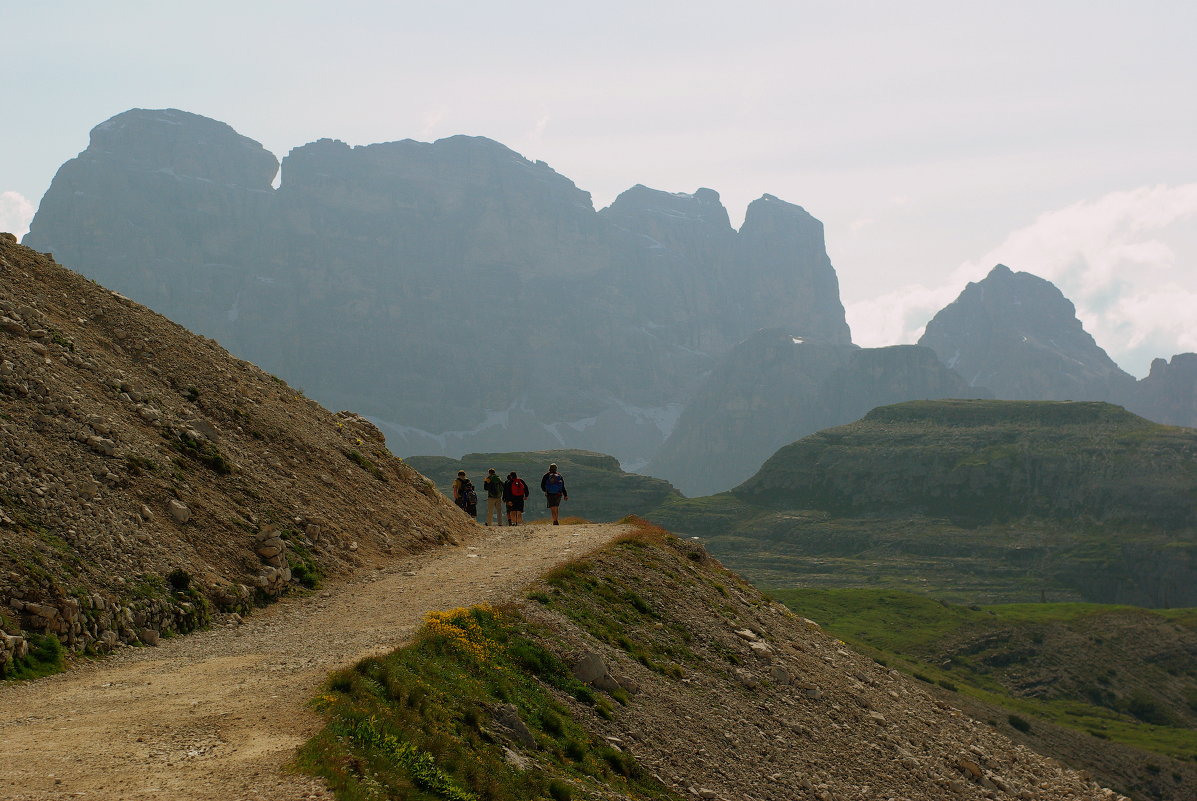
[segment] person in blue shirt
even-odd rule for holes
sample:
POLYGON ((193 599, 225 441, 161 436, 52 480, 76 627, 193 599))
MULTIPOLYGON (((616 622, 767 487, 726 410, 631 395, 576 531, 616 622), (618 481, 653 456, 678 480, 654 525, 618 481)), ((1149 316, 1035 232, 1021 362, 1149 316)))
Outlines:
POLYGON ((553 525, 559 525, 559 508, 562 500, 568 500, 568 494, 563 476, 559 473, 557 464, 550 464, 548 471, 541 479, 541 489, 545 493, 548 507, 551 513, 553 525))

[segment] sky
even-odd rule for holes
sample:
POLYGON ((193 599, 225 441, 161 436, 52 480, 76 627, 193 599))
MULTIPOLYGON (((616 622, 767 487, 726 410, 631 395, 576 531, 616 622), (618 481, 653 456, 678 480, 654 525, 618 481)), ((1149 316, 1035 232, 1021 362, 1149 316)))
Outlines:
POLYGON ((915 342, 928 318, 999 262, 1053 281, 1075 304, 1085 327, 1125 370, 1142 377, 1152 359, 1197 348, 1197 3, 1156 1, 858 2, 851 0, 526 2, 209 1, 204 3, 0 0, 6 43, 0 58, 5 115, 0 130, 0 229, 22 234, 59 166, 86 148, 91 127, 129 108, 178 108, 224 121, 279 155, 323 136, 360 144, 409 138, 428 141, 456 134, 485 135, 556 169, 592 194, 597 209, 636 183, 676 193, 715 188, 738 225, 749 202, 767 192, 802 206, 823 222, 855 343, 870 346, 915 342))

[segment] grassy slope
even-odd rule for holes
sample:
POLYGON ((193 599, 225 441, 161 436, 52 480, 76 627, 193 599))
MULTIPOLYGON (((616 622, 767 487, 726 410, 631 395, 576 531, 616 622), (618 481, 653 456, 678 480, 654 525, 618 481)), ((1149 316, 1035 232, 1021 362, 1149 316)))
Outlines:
POLYGON ((1094 604, 1047 604, 971 607, 944 604, 922 596, 882 590, 785 590, 773 594, 798 613, 816 620, 844 640, 920 678, 1007 709, 1011 714, 1045 720, 1127 745, 1184 760, 1197 761, 1197 618, 1193 610, 1156 611, 1094 604))
POLYGON ((563 513, 598 522, 614 521, 631 514, 641 514, 681 495, 665 480, 622 471, 617 460, 607 455, 577 450, 552 450, 554 451, 467 454, 459 460, 436 456, 412 456, 404 460, 447 492, 458 471, 465 469, 482 497, 482 483, 488 468, 494 467, 501 478, 514 469, 533 491, 526 518, 531 519, 544 510, 538 482, 550 463, 556 462, 567 483, 571 498, 563 505, 563 513))
MULTIPOLYGON (((430 614, 415 643, 383 657, 368 659, 333 676, 315 703, 329 725, 300 752, 299 768, 326 777, 341 801, 387 798, 513 801, 532 798, 570 799, 622 797, 673 801, 679 797, 650 776, 628 754, 585 731, 580 712, 611 720, 630 699, 623 689, 604 694, 577 681, 555 650, 561 647, 558 638, 517 610, 477 607, 430 614), (512 706, 536 743, 533 759, 511 761, 512 734, 501 722, 503 705, 512 706)), ((575 562, 551 574, 533 599, 564 612, 601 639, 620 645, 655 670, 680 678, 682 672, 670 659, 677 646, 661 644, 684 636, 682 632, 667 631, 657 644, 629 640, 622 628, 634 618, 642 624, 658 620, 633 592, 612 592, 609 585, 595 580, 585 562, 575 562)), ((614 547, 643 548, 636 536, 614 547)))

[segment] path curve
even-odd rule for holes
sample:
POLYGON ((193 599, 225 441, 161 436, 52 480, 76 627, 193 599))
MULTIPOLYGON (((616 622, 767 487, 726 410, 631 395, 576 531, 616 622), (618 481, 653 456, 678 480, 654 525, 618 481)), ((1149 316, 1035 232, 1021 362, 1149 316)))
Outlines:
POLYGON ((0 800, 29 801, 70 798, 103 799, 285 800, 333 798, 320 781, 285 771, 295 749, 317 731, 321 721, 305 706, 329 672, 373 653, 386 652, 406 641, 421 623, 426 611, 518 599, 525 587, 547 569, 597 548, 630 528, 617 523, 483 529, 469 542, 390 561, 328 585, 312 597, 288 599, 256 613, 241 625, 228 625, 165 641, 157 648, 128 649, 54 677, 0 688, 0 800))

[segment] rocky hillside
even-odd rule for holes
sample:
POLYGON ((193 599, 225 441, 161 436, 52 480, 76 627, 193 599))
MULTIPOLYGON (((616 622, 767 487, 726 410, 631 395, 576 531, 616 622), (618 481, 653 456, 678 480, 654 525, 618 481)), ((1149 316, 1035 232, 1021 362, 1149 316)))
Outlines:
POLYGON ((219 612, 243 612, 295 587, 316 586, 322 575, 350 568, 366 556, 454 540, 472 526, 426 479, 389 454, 375 426, 352 412, 330 413, 277 378, 137 304, 70 271, 5 234, 0 236, 0 623, 0 673, 17 671, 30 646, 51 635, 72 648, 104 652, 121 642, 154 644, 159 637, 194 629, 219 612))
POLYGON ((330 727, 304 750, 303 764, 328 779, 341 798, 434 791, 439 797, 508 799, 693 798, 759 801, 855 799, 1114 799, 1118 794, 1008 739, 1000 728, 971 718, 918 683, 853 651, 742 582, 695 546, 650 529, 552 572, 529 595, 531 603, 501 611, 480 607, 435 613, 415 645, 335 675, 318 701, 330 727))
POLYGON ((808 342, 783 330, 759 331, 732 350, 727 359, 702 384, 673 431, 646 469, 650 474, 668 476, 688 495, 704 495, 732 488, 752 476, 778 448, 816 431, 856 420, 874 407, 914 399, 988 397, 987 392, 970 387, 958 374, 940 363, 930 349, 912 346, 863 349, 848 345, 808 342))
POLYGON ((782 326, 812 340, 849 343, 836 277, 824 250, 822 225, 801 208, 768 195, 753 203, 740 230, 733 229, 715 191, 672 194, 636 186, 601 213, 569 179, 486 138, 457 136, 429 144, 406 140, 354 148, 326 138, 295 149, 282 161, 280 186, 271 187, 279 166, 272 154, 223 123, 177 110, 129 110, 94 128, 88 149, 61 167, 34 220, 25 244, 56 255, 95 280, 161 312, 284 378, 327 406, 353 408, 381 425, 395 453, 457 455, 467 451, 509 451, 567 447, 611 453, 630 466, 642 465, 664 439, 700 378, 736 343, 762 326, 782 326))
POLYGON ((915 401, 875 410, 856 423, 825 430, 780 449, 754 476, 729 494, 668 504, 650 515, 680 532, 714 537, 710 547, 753 580, 775 586, 791 586, 797 581, 833 586, 878 584, 969 601, 1083 600, 1159 607, 1197 605, 1197 514, 1191 501, 1197 491, 1197 431, 1154 424, 1106 403, 979 401, 915 401))
MULTIPOLYGON (((448 493, 459 470, 465 470, 482 495, 482 481, 492 466, 501 478, 513 470, 527 481, 532 491, 526 517, 528 521, 547 516, 538 483, 550 463, 556 463, 566 480, 570 496, 561 509, 564 515, 599 522, 613 521, 654 508, 681 495, 665 480, 623 471, 614 457, 588 451, 554 450, 534 452, 467 454, 459 460, 446 457, 428 456, 410 457, 406 462, 448 493)), ((484 513, 485 504, 480 503, 480 515, 484 513)))

